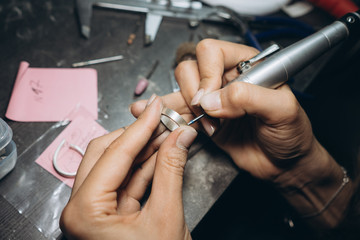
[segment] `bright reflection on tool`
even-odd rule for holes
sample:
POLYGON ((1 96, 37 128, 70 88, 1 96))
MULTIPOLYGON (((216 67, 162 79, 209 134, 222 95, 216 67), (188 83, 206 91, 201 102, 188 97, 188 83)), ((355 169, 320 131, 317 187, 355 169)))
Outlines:
POLYGON ((202 114, 200 115, 187 123, 188 126, 194 123, 199 120, 206 115, 204 114, 202 114))
POLYGON ((96 64, 104 63, 114 61, 121 60, 123 59, 123 55, 119 55, 115 56, 104 58, 92 60, 82 62, 74 63, 73 62, 72 67, 79 67, 91 65, 96 64))

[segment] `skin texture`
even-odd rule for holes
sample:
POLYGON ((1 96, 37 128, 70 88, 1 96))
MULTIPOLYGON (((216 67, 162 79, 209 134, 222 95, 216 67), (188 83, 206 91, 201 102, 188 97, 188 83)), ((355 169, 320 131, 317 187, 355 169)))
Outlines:
MULTIPOLYGON (((312 133, 311 125, 305 113, 286 84, 275 90, 244 83, 237 82, 221 88, 223 86, 238 75, 235 67, 238 62, 246 60, 257 54, 257 50, 246 46, 215 40, 206 40, 199 43, 197 47, 197 61, 185 61, 180 63, 174 73, 181 89, 181 96, 177 93, 163 97, 165 105, 184 115, 188 120, 194 117, 189 116, 189 112, 198 115, 204 111, 213 118, 203 118, 201 122, 202 126, 197 125, 196 128, 202 129, 209 134, 217 145, 228 153, 239 167, 264 180, 276 179, 283 171, 280 165, 289 165, 301 157, 308 154, 312 151, 316 141, 312 133), (204 95, 200 99, 196 95, 198 90, 204 95), (214 129, 215 133, 211 133, 208 129, 214 129), (199 100, 194 102, 194 95, 199 100)), ((134 116, 138 116, 143 110, 145 103, 143 100, 132 105, 131 109, 134 116)))
MULTIPOLYGON (((204 112, 208 115, 201 120, 201 124, 193 126, 205 131, 219 147, 229 154, 237 166, 251 174, 255 177, 272 183, 298 211, 301 216, 323 211, 321 214, 309 220, 315 227, 332 228, 338 225, 342 219, 353 191, 350 181, 332 203, 325 211, 321 210, 333 196, 342 183, 343 173, 341 168, 317 140, 313 134, 311 124, 306 114, 286 84, 274 89, 269 89, 242 82, 236 82, 228 83, 238 75, 236 67, 239 62, 249 59, 258 53, 255 49, 242 45, 215 40, 206 39, 197 44, 197 61, 185 61, 180 63, 174 72, 182 93, 175 93, 163 97, 164 104, 178 112, 187 116, 192 112, 194 117, 204 112)), ((134 116, 138 116, 143 110, 145 102, 137 102, 130 107, 134 116)))
POLYGON ((61 229, 67 238, 72 239, 192 239, 185 223, 182 199, 182 185, 184 168, 186 163, 188 149, 198 133, 190 127, 182 127, 171 133, 161 134, 155 137, 154 133, 160 123, 160 115, 163 105, 159 97, 152 97, 148 105, 137 121, 125 129, 120 129, 106 135, 93 140, 89 145, 78 172, 69 202, 63 211, 60 222, 61 229), (142 208, 140 202, 151 181, 152 185, 150 196, 142 208))
POLYGON ((169 134, 160 123, 160 110, 165 106, 178 112, 187 121, 204 112, 209 116, 192 126, 196 129, 205 131, 217 145, 230 155, 237 166, 258 178, 273 184, 302 216, 320 212, 322 213, 306 220, 315 227, 335 228, 341 221, 353 192, 351 180, 334 199, 334 194, 342 183, 343 171, 336 162, 314 137, 309 119, 286 84, 274 90, 238 82, 225 85, 237 76, 236 65, 241 61, 249 59, 258 52, 254 49, 241 45, 214 40, 204 40, 197 45, 197 61, 185 61, 178 64, 175 74, 182 92, 166 95, 161 98, 153 96, 147 101, 139 101, 130 106, 131 113, 139 119, 125 129, 120 129, 92 141, 89 145, 79 169, 70 199, 62 214, 60 223, 62 231, 70 239, 192 239, 185 223, 182 199, 182 183, 187 151, 197 134, 193 128, 187 126, 181 127, 169 134), (143 207, 140 203, 150 182, 152 182, 151 193, 143 207), (324 208, 331 198, 333 200, 329 206, 324 208))

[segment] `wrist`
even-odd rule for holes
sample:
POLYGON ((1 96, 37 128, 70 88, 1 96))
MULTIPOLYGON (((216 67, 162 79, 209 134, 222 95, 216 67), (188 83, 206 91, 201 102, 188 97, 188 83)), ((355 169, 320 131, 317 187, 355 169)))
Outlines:
POLYGON ((315 144, 309 154, 302 159, 299 160, 297 164, 287 171, 280 175, 274 182, 282 194, 306 221, 318 227, 327 228, 332 228, 338 225, 344 217, 347 207, 352 196, 353 190, 352 183, 347 176, 342 167, 338 165, 328 152, 315 140, 315 144))
POLYGON ((292 194, 290 193, 294 191, 298 191, 302 189, 306 186, 310 184, 319 184, 323 185, 325 183, 332 184, 339 181, 340 177, 342 174, 339 166, 332 157, 315 138, 311 147, 307 153, 301 157, 292 165, 282 169, 281 173, 276 176, 273 180, 273 182, 278 189, 282 192, 292 194))

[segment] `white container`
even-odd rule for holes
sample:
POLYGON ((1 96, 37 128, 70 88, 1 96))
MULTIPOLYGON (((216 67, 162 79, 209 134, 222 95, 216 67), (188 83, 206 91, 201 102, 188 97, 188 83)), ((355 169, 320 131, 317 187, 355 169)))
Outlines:
POLYGON ((12 139, 13 134, 11 129, 4 120, 0 118, 0 179, 1 179, 12 170, 15 166, 17 159, 17 150, 16 145, 12 139))

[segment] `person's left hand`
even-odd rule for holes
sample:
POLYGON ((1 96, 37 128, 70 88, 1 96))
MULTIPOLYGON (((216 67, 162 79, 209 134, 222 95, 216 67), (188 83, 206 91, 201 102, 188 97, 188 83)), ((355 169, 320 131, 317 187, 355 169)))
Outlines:
POLYGON ((182 196, 183 173, 187 157, 187 151, 197 134, 193 128, 185 126, 177 129, 164 140, 166 136, 162 135, 150 141, 160 121, 160 115, 162 108, 161 98, 150 99, 150 103, 138 120, 126 129, 120 129, 92 141, 89 145, 78 172, 70 199, 61 216, 60 225, 63 232, 67 238, 96 239, 192 239, 185 223, 182 196), (148 186, 153 178, 150 196, 142 208, 140 203, 148 186), (136 163, 143 163, 140 167, 135 168, 136 163), (160 149, 156 151, 161 142, 160 149))

